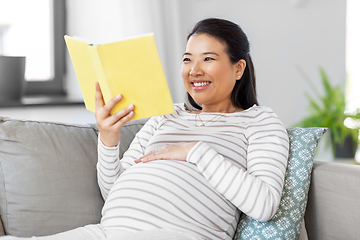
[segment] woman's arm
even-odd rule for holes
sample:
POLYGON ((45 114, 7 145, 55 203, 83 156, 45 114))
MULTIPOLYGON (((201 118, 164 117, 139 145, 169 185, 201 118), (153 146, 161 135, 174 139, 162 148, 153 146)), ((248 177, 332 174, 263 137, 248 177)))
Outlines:
POLYGON ((244 213, 259 221, 267 221, 274 215, 280 202, 287 163, 289 142, 286 130, 279 120, 277 123, 265 124, 257 126, 249 126, 247 135, 249 144, 247 154, 247 170, 240 169, 229 161, 225 159, 206 143, 200 142, 194 146, 188 155, 187 161, 196 164, 198 168, 214 187, 244 213))
POLYGON ((124 170, 119 160, 119 145, 112 147, 108 147, 104 145, 100 139, 100 134, 98 140, 98 151, 97 174, 97 178, 99 187, 104 200, 106 200, 109 192, 113 184, 118 177, 124 170))
POLYGON ((134 116, 134 106, 131 105, 123 109, 112 115, 110 113, 117 103, 121 102, 122 96, 118 95, 105 104, 99 84, 95 83, 95 116, 98 128, 99 128, 98 149, 98 161, 97 168, 98 182, 103 198, 106 199, 109 191, 113 183, 116 179, 124 170, 119 162, 118 155, 119 157, 118 150, 120 138, 120 128, 134 116))
POLYGON ((114 183, 117 179, 124 171, 130 167, 135 164, 134 160, 139 158, 144 155, 147 144, 150 139, 156 131, 158 121, 158 117, 154 117, 149 120, 135 136, 127 151, 124 153, 123 158, 119 161, 119 149, 121 142, 115 147, 107 147, 101 142, 99 134, 98 145, 98 161, 97 168, 98 182, 103 198, 106 199, 111 188, 114 183))

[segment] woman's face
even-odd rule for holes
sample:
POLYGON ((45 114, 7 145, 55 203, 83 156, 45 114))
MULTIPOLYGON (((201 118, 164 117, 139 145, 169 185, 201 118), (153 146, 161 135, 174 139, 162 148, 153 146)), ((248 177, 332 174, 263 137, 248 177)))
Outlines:
POLYGON ((240 60, 237 64, 232 64, 225 49, 226 46, 215 38, 207 34, 196 34, 191 36, 187 43, 186 50, 183 57, 183 62, 181 70, 184 83, 186 89, 196 102, 202 104, 203 110, 214 111, 228 111, 235 110, 231 102, 231 94, 237 79, 241 77, 246 64, 244 60, 240 60))

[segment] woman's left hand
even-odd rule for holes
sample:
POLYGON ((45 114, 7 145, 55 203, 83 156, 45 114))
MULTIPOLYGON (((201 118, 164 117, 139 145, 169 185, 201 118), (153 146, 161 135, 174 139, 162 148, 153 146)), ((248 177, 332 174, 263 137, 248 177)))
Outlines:
POLYGON ((195 146, 196 142, 180 142, 178 143, 168 144, 147 154, 136 160, 135 159, 135 163, 139 163, 141 162, 145 163, 150 161, 166 159, 167 160, 171 160, 186 161, 186 157, 194 145, 195 146))

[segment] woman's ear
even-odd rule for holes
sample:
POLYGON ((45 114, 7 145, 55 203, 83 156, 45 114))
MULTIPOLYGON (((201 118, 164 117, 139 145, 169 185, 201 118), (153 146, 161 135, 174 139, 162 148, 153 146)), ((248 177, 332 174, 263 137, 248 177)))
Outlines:
POLYGON ((246 61, 243 59, 239 60, 236 64, 236 73, 237 75, 236 80, 240 80, 245 70, 246 66, 246 61))

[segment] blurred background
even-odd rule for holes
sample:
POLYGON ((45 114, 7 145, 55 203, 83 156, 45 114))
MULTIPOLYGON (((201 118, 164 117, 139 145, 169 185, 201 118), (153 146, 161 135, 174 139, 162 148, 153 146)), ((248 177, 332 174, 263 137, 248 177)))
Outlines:
MULTIPOLYGON (((174 102, 183 102, 185 98, 185 91, 180 73, 181 62, 187 35, 197 21, 209 17, 224 18, 238 23, 247 35, 251 44, 251 52, 256 71, 258 95, 260 104, 269 106, 276 112, 287 128, 292 126, 306 116, 309 103, 305 96, 305 92, 314 93, 313 88, 323 91, 319 70, 321 66, 328 75, 332 84, 340 86, 346 95, 348 109, 353 110, 360 107, 360 68, 356 66, 360 63, 359 36, 359 0, 255 0, 251 1, 239 0, 80 0, 73 1, 66 0, 0 0, 0 54, 8 55, 26 56, 26 73, 25 96, 19 104, 0 102, 0 116, 39 120, 58 121, 76 123, 87 123, 95 121, 92 113, 87 111, 81 103, 82 97, 71 61, 63 41, 63 35, 77 36, 101 44, 144 33, 154 32, 158 48, 172 96, 174 102)), ((331 153, 325 150, 321 154, 326 155, 331 153)))

